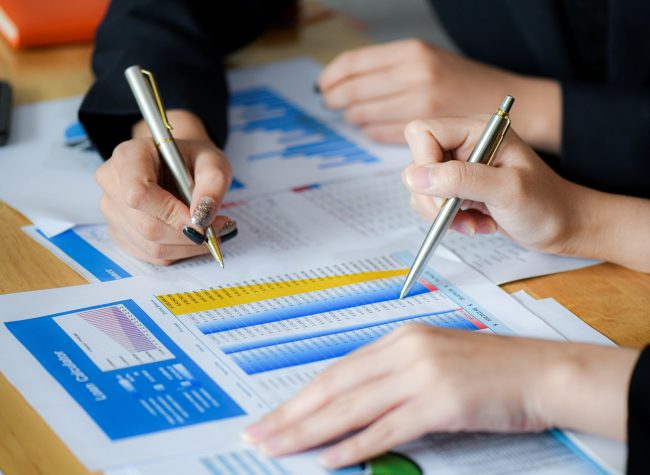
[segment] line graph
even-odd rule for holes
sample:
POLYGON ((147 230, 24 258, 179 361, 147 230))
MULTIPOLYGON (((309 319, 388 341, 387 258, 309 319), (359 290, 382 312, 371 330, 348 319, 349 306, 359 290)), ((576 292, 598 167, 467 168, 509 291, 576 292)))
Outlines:
POLYGON ((149 339, 119 307, 107 307, 98 309, 90 310, 78 313, 79 317, 92 325, 107 336, 118 343, 128 351, 134 353, 158 349, 156 344, 149 339))
POLYGON ((173 359, 174 355, 122 304, 98 307, 52 318, 102 371, 108 371, 173 359))

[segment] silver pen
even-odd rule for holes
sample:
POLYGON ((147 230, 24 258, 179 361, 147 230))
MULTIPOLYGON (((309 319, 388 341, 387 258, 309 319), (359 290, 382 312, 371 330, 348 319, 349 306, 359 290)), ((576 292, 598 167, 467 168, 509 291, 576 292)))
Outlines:
MULTIPOLYGON (((457 197, 446 199, 430 228, 419 251, 416 256, 400 293, 400 300, 408 295, 412 287, 423 271, 454 219, 461 206, 463 200, 457 197)), ((469 163, 482 163, 489 165, 495 156, 511 123, 509 113, 514 102, 514 98, 508 95, 491 118, 468 159, 469 163)))
MULTIPOLYGON (((166 113, 152 73, 143 69, 138 64, 125 69, 125 75, 144 119, 147 124, 159 153, 174 177, 177 187, 185 203, 189 206, 191 202, 194 183, 191 175, 183 159, 171 133, 172 128, 167 119, 166 113)), ((207 226, 205 242, 214 258, 223 269, 224 266, 223 257, 218 242, 217 235, 212 226, 207 226)))

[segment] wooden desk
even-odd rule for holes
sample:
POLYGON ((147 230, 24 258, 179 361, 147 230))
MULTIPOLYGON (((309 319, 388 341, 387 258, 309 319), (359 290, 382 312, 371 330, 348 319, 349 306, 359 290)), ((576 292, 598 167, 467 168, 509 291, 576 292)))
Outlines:
MULTIPOLYGON (((536 297, 554 297, 595 328, 619 344, 639 347, 650 341, 650 277, 608 264, 591 268, 509 284, 503 287, 509 292, 524 289, 536 297)), ((58 474, 72 475, 89 473, 75 458, 70 451, 10 384, 0 374, 0 467, 7 475, 58 474)), ((0 77, 11 80, 15 88, 17 103, 25 103, 83 94, 92 80, 89 66, 91 46, 72 46, 15 53, 0 43, 0 77)), ((303 12, 297 28, 273 32, 229 60, 233 65, 242 66, 300 55, 309 55, 323 62, 330 61, 340 50, 365 44, 369 42, 354 26, 354 22, 328 10, 308 3, 303 12)), ((21 215, 0 201, 0 293, 7 293, 83 284, 84 279, 31 239, 25 239, 20 227, 30 223, 21 215)))

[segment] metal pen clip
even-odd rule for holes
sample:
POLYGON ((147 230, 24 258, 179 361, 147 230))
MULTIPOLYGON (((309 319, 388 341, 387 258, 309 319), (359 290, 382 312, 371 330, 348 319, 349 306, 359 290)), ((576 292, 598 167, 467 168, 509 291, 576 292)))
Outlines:
POLYGON ((173 128, 169 122, 167 118, 166 113, 153 73, 147 70, 141 68, 141 72, 145 79, 155 101, 164 125, 170 132, 173 128))
POLYGON ((488 167, 492 162, 496 156, 496 154, 502 143, 504 139, 506 134, 510 127, 511 121, 510 117, 508 113, 499 108, 495 114, 505 119, 506 122, 495 144, 491 148, 488 154, 488 158, 485 163, 488 167))

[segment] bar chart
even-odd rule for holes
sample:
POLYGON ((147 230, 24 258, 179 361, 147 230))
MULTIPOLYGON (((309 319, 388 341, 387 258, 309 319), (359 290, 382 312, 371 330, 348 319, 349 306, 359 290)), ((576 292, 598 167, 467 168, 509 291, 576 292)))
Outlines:
POLYGON ((180 317, 197 336, 223 352, 249 376, 280 370, 288 370, 341 357, 380 338, 403 325, 417 323, 442 328, 486 332, 509 332, 479 305, 441 276, 429 271, 422 275, 407 299, 399 299, 399 294, 407 268, 402 266, 412 258, 402 253, 342 263, 336 267, 326 267, 285 274, 283 279, 261 279, 232 286, 178 294, 162 295, 157 298, 174 314, 180 317))
POLYGON ((263 134, 275 144, 262 151, 250 154, 247 158, 248 161, 254 161, 276 159, 287 160, 303 158, 315 161, 317 167, 322 169, 344 167, 353 164, 365 164, 379 162, 378 158, 370 154, 326 125, 306 113, 271 89, 266 87, 257 87, 234 92, 230 98, 231 118, 230 134, 263 134))

